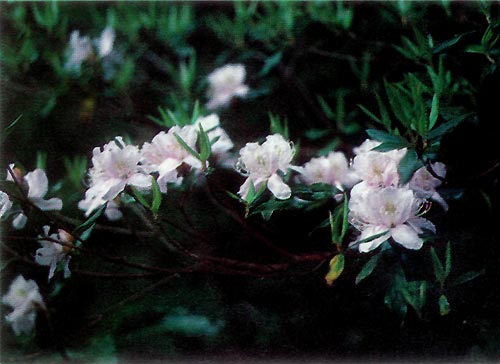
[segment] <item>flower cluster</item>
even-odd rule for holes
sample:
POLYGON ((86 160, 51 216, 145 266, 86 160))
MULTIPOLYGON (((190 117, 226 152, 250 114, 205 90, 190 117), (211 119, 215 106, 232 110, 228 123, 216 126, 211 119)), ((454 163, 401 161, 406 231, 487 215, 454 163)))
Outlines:
POLYGON ((354 150, 355 158, 350 162, 342 152, 331 152, 326 156, 313 158, 302 167, 291 166, 294 151, 292 145, 278 134, 268 136, 262 146, 257 143, 248 143, 241 149, 237 169, 248 178, 237 193, 246 201, 251 185, 258 191, 265 183, 275 197, 279 199, 287 199, 291 197, 291 188, 283 180, 279 173, 286 174, 289 168, 299 173, 298 180, 310 185, 316 183, 330 184, 341 191, 350 189, 349 212, 349 222, 360 231, 359 237, 351 243, 352 247, 358 247, 360 252, 367 252, 375 249, 389 238, 409 249, 420 249, 423 244, 422 233, 426 230, 435 232, 435 226, 430 222, 419 215, 427 200, 435 200, 447 210, 447 204, 436 190, 446 173, 444 164, 437 162, 431 165, 432 173, 425 167, 418 169, 408 183, 402 185, 398 168, 401 161, 407 152, 406 148, 382 152, 372 150, 381 144, 373 140, 367 140, 354 150))
POLYGON ((136 187, 140 190, 150 190, 152 186, 152 178, 155 178, 162 193, 167 193, 167 183, 180 184, 183 178, 179 174, 179 168, 184 165, 196 170, 201 170, 203 166, 200 160, 191 154, 189 149, 196 150, 200 125, 207 133, 213 153, 220 156, 228 152, 234 145, 227 134, 220 126, 218 115, 213 114, 206 117, 199 118, 193 125, 179 126, 174 126, 166 132, 162 131, 152 138, 151 142, 144 143, 142 148, 125 143, 122 137, 117 137, 101 148, 97 147, 93 149, 92 166, 89 172, 89 189, 85 192, 85 197, 79 204, 80 209, 84 210, 87 217, 99 207, 107 203, 105 213, 110 220, 115 220, 121 218, 121 213, 118 209, 119 195, 128 186, 136 187), (185 145, 181 144, 181 139, 185 145))
POLYGON ((2 299, 3 303, 13 308, 12 312, 6 316, 6 320, 11 324, 16 335, 25 334, 29 334, 35 326, 36 314, 37 309, 45 309, 45 305, 37 284, 32 280, 25 280, 23 276, 19 275, 11 284, 7 293, 2 299))
MULTIPOLYGON (((435 233, 435 227, 431 222, 418 215, 424 202, 429 198, 439 199, 439 195, 435 190, 442 182, 429 175, 424 166, 416 172, 410 182, 404 185, 400 184, 400 176, 398 170, 399 165, 408 150, 402 149, 380 152, 373 149, 381 143, 367 139, 360 147, 356 148, 352 168, 361 181, 352 188, 349 203, 349 217, 351 224, 361 232, 360 236, 351 245, 358 245, 360 252, 367 252, 375 249, 386 240, 392 237, 394 241, 409 249, 421 249, 424 240, 420 237, 424 229, 435 233)), ((443 178, 445 174, 444 164, 438 163, 441 174, 443 178)))

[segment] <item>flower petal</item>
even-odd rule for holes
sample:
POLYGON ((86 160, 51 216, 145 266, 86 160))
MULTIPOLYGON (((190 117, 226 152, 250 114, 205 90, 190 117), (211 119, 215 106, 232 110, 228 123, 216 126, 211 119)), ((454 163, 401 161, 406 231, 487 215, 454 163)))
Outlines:
POLYGON ((421 248, 423 244, 423 240, 420 238, 415 230, 406 224, 401 225, 397 226, 391 230, 391 234, 394 240, 398 243, 404 246, 405 248, 410 249, 417 250, 421 248))
POLYGON ((279 199, 286 199, 290 198, 291 194, 291 190, 289 186, 283 182, 283 181, 277 174, 273 174, 269 179, 267 185, 268 189, 272 192, 275 197, 279 199))
MULTIPOLYGON (((390 231, 379 237, 366 242, 359 243, 359 252, 368 252, 374 250, 384 242, 390 237, 390 231)), ((362 232, 358 240, 363 240, 382 233, 388 229, 380 226, 367 226, 362 232)))
POLYGON ((45 172, 41 169, 38 168, 33 171, 25 175, 25 179, 27 182, 29 187, 28 194, 28 198, 40 198, 44 197, 48 190, 48 180, 45 172))
POLYGON ((52 198, 48 200, 44 200, 43 198, 32 198, 32 202, 39 208, 44 211, 59 210, 61 210, 63 205, 62 200, 58 198, 52 198))

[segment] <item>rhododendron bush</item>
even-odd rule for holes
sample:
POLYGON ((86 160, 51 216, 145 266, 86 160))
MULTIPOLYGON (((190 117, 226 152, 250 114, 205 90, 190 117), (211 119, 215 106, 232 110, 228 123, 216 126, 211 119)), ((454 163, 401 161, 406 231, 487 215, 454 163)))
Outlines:
POLYGON ((167 3, 54 3, 2 5, 2 150, 0 192, 2 263, 2 355, 5 362, 124 362, 197 356, 218 359, 257 355, 266 358, 294 358, 305 355, 324 358, 469 359, 489 360, 500 354, 498 307, 500 303, 498 213, 500 151, 495 130, 500 89, 500 19, 498 3, 411 2, 380 3, 303 2, 167 3))

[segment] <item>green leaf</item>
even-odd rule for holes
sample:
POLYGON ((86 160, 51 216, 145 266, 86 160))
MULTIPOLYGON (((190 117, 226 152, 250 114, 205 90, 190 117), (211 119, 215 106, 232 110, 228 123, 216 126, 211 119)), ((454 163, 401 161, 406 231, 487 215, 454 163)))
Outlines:
POLYGON ((280 51, 271 56, 266 59, 264 65, 258 75, 259 77, 263 77, 269 74, 270 71, 279 64, 282 58, 283 52, 280 51))
POLYGON ((432 247, 431 246, 430 252, 433 264, 436 279, 443 287, 444 281, 445 283, 446 276, 445 271, 441 262, 434 248, 432 247))
POLYGON ((395 142, 384 142, 374 148, 372 150, 380 152, 387 152, 392 150, 401 149, 407 147, 407 143, 395 142))
POLYGON ((3 143, 7 138, 13 130, 14 128, 22 117, 23 115, 21 114, 3 130, 1 134, 1 142, 3 143))
POLYGON ((96 224, 97 223, 92 223, 90 226, 83 231, 81 232, 80 236, 80 240, 85 241, 90 237, 93 230, 96 224))
POLYGON ((398 172, 400 176, 400 183, 403 185, 407 183, 411 178, 417 169, 418 169, 424 165, 419 159, 417 153, 412 149, 408 149, 405 155, 400 162, 398 166, 398 172))
POLYGON ((432 130, 438 118, 439 114, 439 95, 435 93, 433 96, 431 109, 429 117, 429 122, 428 131, 432 130))
POLYGON ((452 286, 457 286, 463 284, 472 280, 476 278, 485 273, 484 269, 478 272, 474 271, 470 271, 460 276, 456 279, 455 279, 451 285, 452 286))
POLYGON ((374 139, 383 143, 391 143, 395 144, 400 145, 404 147, 408 146, 408 143, 406 139, 398 135, 394 135, 387 132, 382 131, 375 129, 367 129, 366 132, 370 137, 370 138, 374 139))
POLYGON ((349 211, 347 194, 345 192, 344 195, 344 202, 342 212, 342 227, 341 232, 338 243, 341 244, 347 232, 349 226, 348 215, 349 211))
POLYGON ((363 279, 367 278, 373 271, 377 265, 379 260, 382 255, 382 251, 377 254, 371 257, 368 261, 363 267, 360 272, 356 277, 355 282, 356 285, 360 283, 363 279))
POLYGON ((104 204, 104 205, 100 207, 83 223, 77 227, 73 230, 72 235, 76 235, 77 236, 81 234, 84 231, 91 227, 102 214, 106 208, 106 204, 104 204))
POLYGON ((330 260, 329 267, 329 271, 325 277, 325 282, 326 280, 327 285, 331 286, 338 278, 341 274, 344 268, 345 260, 344 255, 342 254, 338 254, 330 260))
POLYGON ((160 188, 156 179, 157 178, 152 178, 152 184, 153 198, 151 206, 151 210, 155 215, 158 211, 162 201, 162 197, 161 193, 160 188))
POLYGON ((439 298, 439 305, 440 315, 443 316, 447 315, 450 311, 450 305, 448 301, 446 296, 443 293, 439 298))
POLYGON ((202 161, 201 155, 197 152, 192 149, 177 133, 174 133, 174 135, 177 140, 186 151, 199 160, 202 161))
POLYGON ((452 242, 448 241, 446 248, 445 268, 445 276, 448 277, 451 271, 451 243, 452 242))
POLYGON ((208 159, 210 157, 211 151, 211 144, 209 138, 207 134, 204 130, 201 124, 199 124, 199 129, 198 134, 200 146, 200 151, 199 158, 203 165, 205 165, 205 163, 208 159))
POLYGON ((438 54, 444 51, 458 43, 463 37, 470 34, 475 33, 475 31, 471 31, 469 32, 463 33, 455 37, 441 43, 436 46, 432 51, 433 54, 438 54))
POLYGON ((470 113, 466 113, 468 114, 463 114, 459 116, 451 118, 451 119, 444 123, 439 126, 428 133, 428 140, 436 139, 440 137, 446 133, 450 131, 458 125, 468 117, 474 114, 470 113))
POLYGON ((367 115, 375 121, 383 125, 384 125, 383 121, 362 105, 358 104, 357 106, 367 115))
POLYGON ((388 233, 390 231, 388 230, 382 232, 381 233, 375 234, 366 238, 359 240, 355 243, 358 244, 368 242, 378 238, 388 233))
POLYGON ((134 198, 138 202, 143 206, 149 210, 150 209, 150 205, 149 204, 146 200, 142 194, 136 187, 132 186, 130 186, 130 189, 134 198))

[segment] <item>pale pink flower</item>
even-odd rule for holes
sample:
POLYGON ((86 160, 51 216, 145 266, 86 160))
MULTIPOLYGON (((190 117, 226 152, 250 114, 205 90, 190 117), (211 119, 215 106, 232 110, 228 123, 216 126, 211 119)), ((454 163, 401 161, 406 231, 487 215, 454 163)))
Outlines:
POLYGON ((349 167, 348 160, 342 152, 331 152, 326 156, 313 158, 308 162, 299 171, 301 174, 300 178, 307 184, 322 183, 330 184, 341 190, 345 188, 349 188, 359 180, 357 178, 349 167))
POLYGON ((59 262, 64 261, 64 279, 71 275, 69 268, 70 255, 67 254, 71 249, 69 245, 73 245, 74 237, 63 229, 58 229, 58 232, 49 235, 50 227, 45 225, 43 228, 43 235, 37 236, 42 247, 37 250, 35 256, 35 262, 43 266, 50 266, 49 270, 48 279, 50 280, 54 275, 56 269, 59 262), (55 241, 57 241, 64 244, 60 244, 55 241))
POLYGON ((99 38, 95 39, 94 42, 98 51, 98 56, 103 57, 107 56, 111 53, 116 35, 114 30, 111 26, 107 26, 102 32, 99 38))
POLYGON ((29 334, 35 326, 36 314, 37 309, 46 309, 41 295, 38 286, 34 280, 25 280, 23 276, 19 275, 11 284, 7 293, 2 299, 2 302, 15 310, 6 316, 6 320, 11 324, 16 335, 25 334, 29 334))
POLYGON ((267 183, 267 187, 277 199, 288 199, 291 195, 291 189, 282 179, 278 172, 286 173, 291 166, 291 162, 295 152, 292 143, 286 140, 280 134, 274 134, 267 137, 265 142, 261 145, 257 143, 248 143, 240 151, 240 157, 237 164, 237 169, 248 178, 241 187, 238 193, 243 199, 246 199, 251 184, 254 185, 255 190, 259 190, 261 186, 267 183))
POLYGON ((184 163, 194 168, 199 169, 202 167, 201 162, 187 151, 179 142, 175 135, 178 135, 191 149, 196 150, 196 143, 198 136, 196 127, 192 125, 182 127, 174 126, 166 133, 162 131, 153 138, 151 143, 144 143, 142 150, 143 163, 142 168, 146 173, 158 172, 159 174, 157 181, 159 185, 161 192, 167 192, 167 183, 179 183, 183 180, 178 174, 177 168, 184 163))
MULTIPOLYGON (((16 182, 27 188, 27 197, 33 205, 44 211, 48 211, 61 210, 63 205, 62 200, 58 198, 52 198, 46 201, 44 198, 48 191, 48 180, 44 170, 38 168, 33 171, 28 173, 24 177, 14 166, 14 164, 10 164, 10 168, 16 175, 16 182)), ((25 225, 27 221, 26 215, 21 211, 13 220, 13 227, 17 229, 22 229, 25 225)), ((7 180, 15 182, 8 170, 7 175, 7 180)))
POLYGON ((417 216, 420 208, 419 200, 414 196, 413 191, 406 188, 387 187, 378 189, 370 188, 365 181, 353 187, 349 204, 349 220, 361 233, 358 239, 351 244, 359 244, 359 252, 368 252, 375 249, 382 243, 391 237, 406 248, 416 250, 422 248, 423 240, 419 236, 424 229, 436 232, 433 224, 424 218, 417 216), (358 242, 381 233, 380 237, 364 242, 358 242))
POLYGON ((79 30, 76 30, 71 33, 70 38, 70 43, 71 53, 69 58, 65 66, 66 69, 71 69, 79 71, 81 67, 81 64, 92 56, 93 52, 91 41, 88 36, 80 36, 79 30))
POLYGON ((248 93, 249 89, 244 83, 246 74, 244 65, 238 64, 229 64, 215 70, 208 76, 209 86, 208 95, 210 99, 207 105, 208 109, 214 109, 229 103, 232 98, 236 96, 243 97, 248 93))
POLYGON ((90 181, 90 187, 86 192, 84 200, 80 201, 79 206, 81 209, 86 210, 86 216, 105 203, 114 199, 128 185, 134 186, 140 189, 149 189, 151 186, 151 176, 143 172, 139 164, 142 158, 141 153, 138 147, 133 145, 127 145, 121 137, 117 137, 102 148, 98 147, 94 148, 92 160, 93 166, 89 171, 90 181))
MULTIPOLYGON (((422 167, 415 172, 409 183, 409 188, 415 192, 416 197, 424 200, 430 199, 436 201, 442 206, 444 210, 448 210, 448 205, 436 190, 442 183, 441 179, 436 178, 430 173, 426 167, 422 167)), ((436 162, 431 164, 432 169, 436 175, 442 178, 446 177, 446 166, 440 162, 436 162)))
POLYGON ((399 180, 398 167, 399 163, 406 153, 406 148, 384 152, 373 151, 372 148, 378 146, 379 142, 367 140, 359 147, 355 151, 357 154, 353 161, 352 168, 359 179, 367 182, 369 186, 377 187, 398 186, 399 180))

